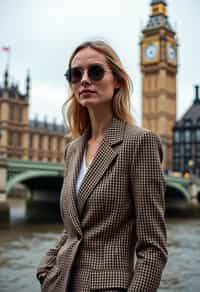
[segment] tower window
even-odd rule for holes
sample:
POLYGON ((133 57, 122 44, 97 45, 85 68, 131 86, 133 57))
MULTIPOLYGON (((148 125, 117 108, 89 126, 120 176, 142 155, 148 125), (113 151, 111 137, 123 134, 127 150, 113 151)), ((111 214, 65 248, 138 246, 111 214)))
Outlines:
POLYGON ((200 142, 200 129, 196 129, 196 142, 200 142))
POLYGON ((31 150, 33 147, 33 136, 30 132, 29 139, 29 146, 31 150))
POLYGON ((158 7, 154 7, 153 9, 153 13, 155 13, 159 12, 159 11, 158 7))
POLYGON ((11 131, 9 131, 8 136, 8 144, 9 146, 13 145, 13 132, 11 131))
POLYGON ((14 119, 14 107, 11 103, 11 105, 9 109, 9 120, 13 121, 14 119))
POLYGON ((20 146, 21 146, 21 133, 18 133, 17 138, 17 145, 20 146))
POLYGON ((57 147, 59 153, 61 150, 61 137, 58 137, 57 142, 57 147))
POLYGON ((191 144, 185 144, 184 146, 186 151, 190 151, 191 149, 191 144))
POLYGON ((174 153, 176 157, 179 156, 180 156, 180 146, 178 145, 174 145, 174 153))
POLYGON ((184 141, 187 142, 191 142, 191 131, 188 129, 186 129, 184 133, 184 141))
POLYGON ((43 150, 42 149, 42 145, 43 147, 42 142, 43 138, 42 135, 39 135, 39 151, 43 150))
POLYGON ((14 139, 13 143, 15 146, 18 145, 18 134, 19 133, 15 132, 13 134, 13 141, 14 139))
POLYGON ((179 143, 180 141, 180 132, 176 130, 175 132, 174 130, 174 141, 175 143, 179 143))
POLYGON ((52 150, 52 141, 53 143, 51 135, 48 140, 48 147, 51 152, 52 150))
POLYGON ((18 122, 21 122, 22 120, 22 114, 23 110, 21 106, 19 109, 18 116, 18 122))

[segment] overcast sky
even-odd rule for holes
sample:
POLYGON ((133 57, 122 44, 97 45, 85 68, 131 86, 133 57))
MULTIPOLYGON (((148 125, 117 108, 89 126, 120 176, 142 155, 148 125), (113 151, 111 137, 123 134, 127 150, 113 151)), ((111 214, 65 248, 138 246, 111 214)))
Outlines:
MULTIPOLYGON (((63 76, 69 56, 76 45, 87 39, 100 38, 109 42, 118 53, 133 81, 134 91, 132 98, 133 113, 137 121, 141 126, 141 76, 139 64, 139 42, 142 27, 146 24, 150 13, 150 0, 56 0, 0 0, 0 47, 11 46, 10 65, 10 80, 18 84, 23 94, 25 87, 26 70, 30 70, 31 80, 30 118, 34 118, 36 113, 41 120, 47 115, 49 123, 55 117, 58 122, 62 122, 61 109, 67 95, 67 87, 63 76)), ((180 118, 191 104, 194 98, 194 84, 200 84, 200 19, 199 15, 200 9, 200 0, 168 0, 168 11, 170 23, 176 29, 179 43, 179 65, 177 83, 177 118, 180 118)), ((0 79, 2 83, 7 58, 6 53, 0 50, 0 79)))

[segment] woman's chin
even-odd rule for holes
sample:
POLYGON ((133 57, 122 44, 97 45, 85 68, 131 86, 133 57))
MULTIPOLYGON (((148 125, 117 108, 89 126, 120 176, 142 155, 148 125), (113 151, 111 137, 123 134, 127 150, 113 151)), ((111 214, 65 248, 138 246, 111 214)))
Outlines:
POLYGON ((88 99, 81 100, 81 105, 85 107, 97 107, 95 106, 100 105, 103 103, 100 101, 92 100, 88 98, 88 99))
POLYGON ((86 98, 84 99, 83 99, 79 101, 82 106, 86 107, 91 108, 99 106, 102 107, 100 106, 105 106, 107 107, 111 102, 112 104, 112 99, 110 100, 94 99, 96 98, 92 99, 94 98, 86 98))

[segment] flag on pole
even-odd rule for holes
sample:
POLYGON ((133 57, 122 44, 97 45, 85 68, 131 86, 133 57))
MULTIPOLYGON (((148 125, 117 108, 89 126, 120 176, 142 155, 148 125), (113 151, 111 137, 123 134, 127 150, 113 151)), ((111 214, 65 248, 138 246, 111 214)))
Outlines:
POLYGON ((8 53, 10 51, 10 47, 2 47, 2 49, 3 51, 8 53))
POLYGON ((10 63, 10 56, 11 50, 9 46, 4 46, 6 47, 1 47, 2 51, 6 53, 7 54, 6 69, 8 70, 10 63))

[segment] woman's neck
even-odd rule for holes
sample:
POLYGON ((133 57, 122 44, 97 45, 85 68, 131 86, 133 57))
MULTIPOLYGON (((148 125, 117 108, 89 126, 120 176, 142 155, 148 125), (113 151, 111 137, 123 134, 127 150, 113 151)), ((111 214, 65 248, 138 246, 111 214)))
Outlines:
POLYGON ((95 141, 100 139, 103 138, 104 133, 105 131, 108 127, 113 117, 113 113, 112 112, 102 113, 93 113, 89 112, 90 117, 91 129, 91 134, 90 141, 95 141))

